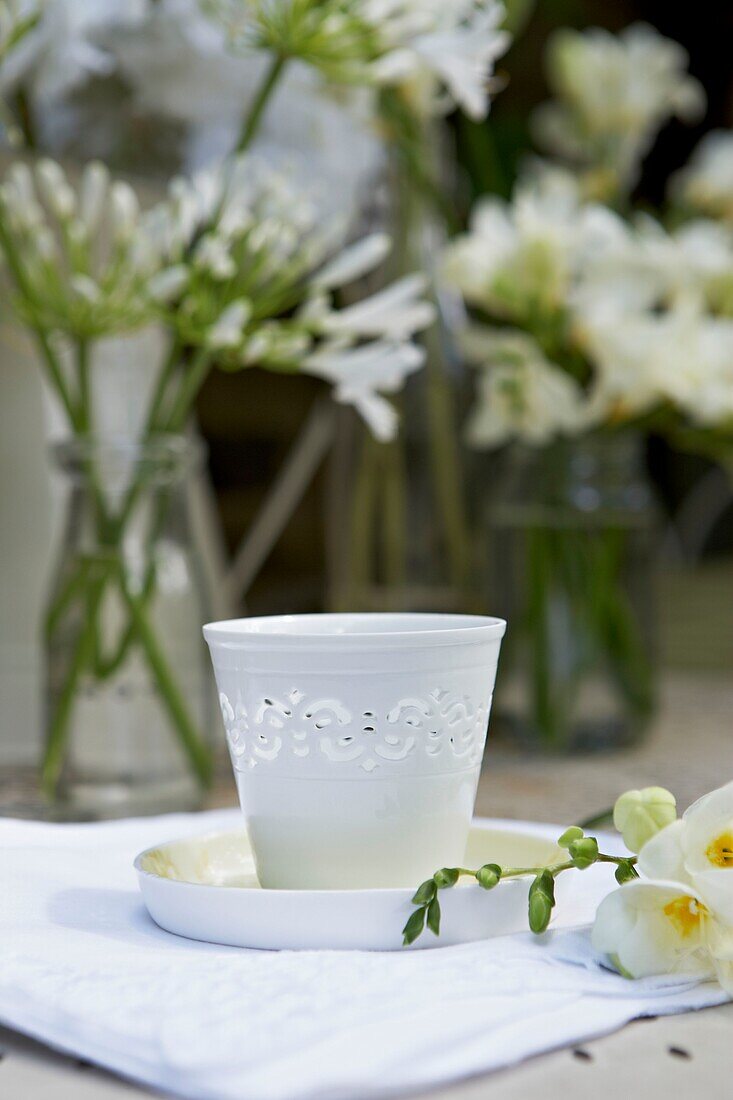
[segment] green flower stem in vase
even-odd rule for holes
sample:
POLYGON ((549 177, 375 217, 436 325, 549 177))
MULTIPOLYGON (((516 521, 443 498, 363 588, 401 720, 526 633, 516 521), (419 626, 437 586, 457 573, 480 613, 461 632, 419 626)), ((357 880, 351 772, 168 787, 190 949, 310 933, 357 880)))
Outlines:
POLYGON ((188 537, 183 490, 195 456, 189 439, 154 436, 146 442, 78 440, 61 445, 56 454, 72 485, 58 579, 46 623, 50 690, 48 731, 42 770, 46 796, 73 815, 106 815, 123 798, 126 812, 194 806, 211 777, 211 751, 201 732, 208 715, 208 677, 199 627, 207 614, 188 537), (103 517, 95 503, 100 491, 105 501, 103 517), (126 508, 135 486, 136 506, 126 508))

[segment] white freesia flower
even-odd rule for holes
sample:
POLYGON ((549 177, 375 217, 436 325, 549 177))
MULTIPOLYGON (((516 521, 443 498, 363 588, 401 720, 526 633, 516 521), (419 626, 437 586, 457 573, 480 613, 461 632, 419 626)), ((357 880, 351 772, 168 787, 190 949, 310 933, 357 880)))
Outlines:
POLYGON ((566 308, 575 281, 583 266, 587 254, 597 254, 606 247, 606 242, 622 232, 619 219, 603 208, 584 204, 576 181, 567 173, 548 173, 540 179, 520 186, 509 204, 494 198, 480 201, 472 216, 469 231, 448 246, 444 266, 445 278, 461 291, 469 304, 476 305, 501 318, 527 322, 540 321, 566 308))
POLYGON ((610 173, 626 189, 634 183, 639 164, 648 151, 660 126, 674 115, 686 121, 695 121, 703 112, 705 101, 703 89, 687 72, 688 54, 679 44, 660 35, 652 26, 636 23, 616 35, 597 27, 581 32, 563 30, 556 33, 548 52, 548 78, 557 101, 545 105, 537 112, 535 128, 537 139, 556 154, 610 173))
POLYGON ((705 796, 690 806, 679 820, 655 835, 642 847, 639 857, 639 869, 646 877, 655 878, 672 874, 679 881, 687 885, 691 893, 702 900, 713 914, 733 929, 733 782, 705 796))
POLYGON ((616 404, 625 416, 643 412, 660 402, 669 401, 702 426, 728 425, 733 418, 733 319, 711 316, 698 296, 679 298, 670 309, 660 313, 653 310, 620 313, 614 304, 605 309, 601 301, 593 312, 587 312, 582 324, 582 344, 598 370, 598 390, 612 408, 616 404))
POLYGON ((511 39, 500 27, 505 12, 498 0, 305 0, 210 0, 205 5, 223 22, 234 42, 249 50, 267 49, 285 57, 299 58, 316 67, 330 80, 348 83, 399 85, 431 111, 458 105, 473 118, 483 118, 489 109, 489 83, 495 60, 505 52, 511 39))
MULTIPOLYGON (((99 45, 98 37, 111 26, 121 26, 138 21, 146 11, 148 0, 116 0, 115 4, 107 0, 45 0, 40 7, 40 17, 13 51, 0 71, 0 89, 4 90, 24 86, 35 105, 49 105, 93 75, 107 75, 114 67, 114 63, 108 52, 99 45)), ((40 6, 27 2, 21 10, 40 6)))
POLYGON ((473 360, 481 364, 477 395, 467 426, 467 436, 470 443, 478 448, 494 448, 513 440, 536 446, 547 444, 559 435, 579 433, 588 427, 588 408, 581 389, 570 376, 545 358, 540 348, 525 334, 509 330, 484 330, 472 329, 467 335, 463 348, 473 360))
POLYGON ((703 902, 683 883, 671 881, 632 881, 613 891, 600 903, 592 932, 592 943, 597 950, 607 955, 616 968, 628 977, 637 978, 670 973, 682 974, 701 979, 717 978, 728 991, 733 991, 733 929, 715 917, 703 902))
POLYGON ((670 183, 673 196, 687 205, 707 215, 733 222, 733 132, 717 130, 709 133, 703 138, 686 168, 677 172, 670 183))

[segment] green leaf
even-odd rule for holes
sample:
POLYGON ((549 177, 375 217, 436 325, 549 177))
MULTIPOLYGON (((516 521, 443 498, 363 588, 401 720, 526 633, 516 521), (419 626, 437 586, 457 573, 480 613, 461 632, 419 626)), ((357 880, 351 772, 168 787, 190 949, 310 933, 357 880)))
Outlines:
POLYGON ((627 860, 625 860, 616 866, 615 875, 616 881, 621 885, 639 877, 638 873, 632 863, 627 860))
POLYGON ((426 912, 426 907, 423 906, 414 911, 406 923, 403 929, 403 946, 411 945, 421 934, 425 926, 426 912))
POLYGON ((455 868, 442 868, 434 874, 433 879, 438 889, 448 888, 454 886, 458 880, 459 876, 459 871, 455 868))
POLYGON ((596 862, 598 857, 598 844, 596 839, 592 837, 583 837, 582 839, 571 842, 568 849, 574 865, 578 869, 582 870, 587 868, 596 862))
POLYGON ((584 837, 583 829, 578 826, 571 826, 560 837, 557 842, 558 846, 568 850, 572 842, 579 840, 584 837))
POLYGON ((427 907, 427 927, 438 937, 440 933, 440 926, 441 912, 439 900, 436 895, 427 907))
POLYGON ((435 896, 437 888, 434 879, 428 879, 420 885, 412 898, 412 903, 416 905, 425 905, 430 903, 435 896))
POLYGON ((501 878, 501 867, 496 864, 486 864, 479 869, 476 873, 476 878, 480 886, 484 889, 489 890, 496 886, 501 878))

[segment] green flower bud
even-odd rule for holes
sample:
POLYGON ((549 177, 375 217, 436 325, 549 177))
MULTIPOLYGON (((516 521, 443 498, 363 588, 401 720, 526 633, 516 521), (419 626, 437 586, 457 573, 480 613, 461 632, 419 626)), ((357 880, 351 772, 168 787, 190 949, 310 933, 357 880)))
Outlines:
POLYGON ((624 842, 629 850, 636 853, 658 832, 677 819, 675 797, 668 790, 658 787, 650 787, 639 790, 631 790, 622 795, 615 804, 613 818, 616 829, 622 834, 624 842))
POLYGON ((403 930, 403 945, 406 946, 414 942, 421 934, 425 926, 426 914, 426 908, 422 907, 414 911, 406 923, 403 930))
POLYGON ((581 839, 584 836, 583 829, 577 826, 570 826, 557 841, 558 846, 567 849, 573 841, 581 839))
POLYGON ((531 898, 534 894, 541 893, 553 906, 555 902, 555 891, 554 893, 555 881, 553 875, 549 870, 544 870, 538 874, 531 884, 529 892, 531 898))
POLYGON ((413 905, 424 905, 429 904, 435 896, 437 888, 434 879, 429 879, 422 883, 418 888, 412 899, 413 905))
POLYGON ((585 869, 597 861, 598 853, 598 844, 596 839, 592 837, 582 837, 581 839, 572 841, 569 846, 569 854, 575 867, 581 870, 585 869))
POLYGON ((553 907, 551 902, 544 893, 537 891, 529 897, 529 924, 530 928, 534 933, 539 934, 543 932, 547 929, 551 916, 553 907))
POLYGON ((434 882, 438 889, 448 888, 454 886, 459 877, 459 871, 455 868, 443 868, 434 874, 433 878, 434 882))
POLYGON ((489 890, 496 886, 501 878, 501 868, 496 864, 488 864, 481 867, 476 873, 476 878, 480 886, 485 889, 489 890))
POLYGON ((440 904, 436 895, 430 903, 427 909, 427 926, 437 937, 440 933, 440 923, 441 913, 440 904))
POLYGON ((627 860, 623 860, 617 867, 615 871, 615 877, 617 882, 622 885, 627 882, 639 877, 638 873, 632 863, 627 860))

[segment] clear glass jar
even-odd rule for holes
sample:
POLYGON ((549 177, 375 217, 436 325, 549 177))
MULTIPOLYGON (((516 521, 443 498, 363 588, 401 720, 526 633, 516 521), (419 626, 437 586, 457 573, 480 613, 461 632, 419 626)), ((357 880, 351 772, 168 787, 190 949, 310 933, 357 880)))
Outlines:
POLYGON ((653 554, 656 508, 643 463, 641 440, 627 434, 560 441, 544 448, 512 448, 499 460, 499 478, 487 509, 488 589, 491 612, 507 618, 508 626, 492 721, 494 731, 525 746, 552 751, 594 751, 629 745, 643 730, 654 705, 653 614, 653 554))
POLYGON ((198 806, 211 769, 210 749, 204 737, 212 684, 200 628, 208 616, 202 579, 191 541, 185 483, 201 459, 201 444, 184 437, 160 437, 144 444, 125 439, 67 441, 54 448, 55 459, 69 485, 65 534, 46 614, 47 700, 46 739, 41 771, 44 790, 60 815, 76 818, 97 818, 191 809, 198 806))
MULTIPOLYGON (((400 157, 393 153, 375 195, 370 227, 387 227, 394 245, 380 277, 387 282, 418 271, 426 272, 435 288, 436 322, 416 337, 426 356, 422 368, 407 378, 401 390, 390 397, 400 417, 395 439, 378 441, 352 410, 341 410, 333 455, 328 539, 329 603, 332 610, 477 611, 472 586, 472 546, 467 507, 462 426, 470 399, 470 376, 451 336, 464 317, 457 296, 443 285, 438 265, 448 236, 444 213, 435 202, 440 191, 430 198, 421 191, 400 157)), ((427 178, 440 181, 444 164, 451 162, 445 126, 430 123, 421 137, 427 178)), ((363 288, 365 293, 373 293, 380 276, 370 276, 363 288)), ((446 195, 453 181, 444 180, 446 195)))

